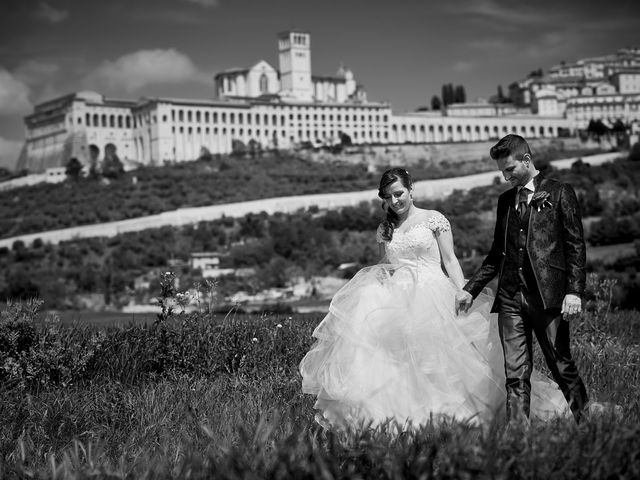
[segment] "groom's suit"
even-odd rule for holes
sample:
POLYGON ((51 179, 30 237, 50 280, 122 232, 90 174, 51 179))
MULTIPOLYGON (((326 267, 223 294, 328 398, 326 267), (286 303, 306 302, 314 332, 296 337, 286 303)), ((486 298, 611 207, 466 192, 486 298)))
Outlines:
POLYGON ((491 250, 481 266, 464 288, 475 298, 494 277, 498 275, 498 290, 492 311, 497 312, 505 359, 508 415, 512 415, 515 409, 521 409, 528 417, 530 405, 530 378, 532 367, 532 331, 535 333, 551 372, 564 394, 574 415, 579 419, 587 399, 586 391, 570 353, 569 344, 569 323, 564 321, 560 312, 564 296, 569 293, 582 296, 585 285, 586 251, 578 202, 574 191, 570 185, 547 179, 539 173, 534 179, 534 196, 522 214, 516 210, 517 188, 502 193, 498 199, 497 218, 491 250))

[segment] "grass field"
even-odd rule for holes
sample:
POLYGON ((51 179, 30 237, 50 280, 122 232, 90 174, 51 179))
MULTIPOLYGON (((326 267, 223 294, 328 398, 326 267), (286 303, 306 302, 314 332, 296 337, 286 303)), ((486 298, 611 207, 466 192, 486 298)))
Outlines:
POLYGON ((0 351, 2 355, 0 398, 0 478, 53 478, 61 479, 110 478, 274 478, 640 478, 640 313, 627 311, 609 313, 598 307, 573 323, 573 352, 593 400, 615 403, 622 408, 622 416, 607 412, 592 415, 579 427, 566 418, 503 430, 498 425, 484 429, 453 421, 429 425, 416 432, 395 435, 389 430, 328 433, 313 422, 313 398, 301 393, 297 365, 312 343, 311 332, 321 319, 320 315, 174 315, 162 323, 124 322, 103 329, 50 321, 34 322, 35 305, 8 306, 0 323, 0 351))
POLYGON ((606 265, 614 263, 617 259, 622 258, 630 257, 637 254, 637 250, 634 242, 630 242, 628 243, 598 246, 589 246, 587 249, 587 260, 590 262, 599 261, 606 265))

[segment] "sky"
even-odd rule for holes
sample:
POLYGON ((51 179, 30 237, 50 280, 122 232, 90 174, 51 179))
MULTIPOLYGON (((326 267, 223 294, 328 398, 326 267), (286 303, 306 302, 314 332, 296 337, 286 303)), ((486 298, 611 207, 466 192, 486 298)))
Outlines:
POLYGON ((296 28, 311 33, 311 58, 313 75, 334 75, 341 64, 350 69, 367 91, 369 100, 389 102, 396 114, 430 104, 432 95, 440 95, 442 84, 464 85, 468 100, 494 95, 501 84, 506 92, 509 84, 525 77, 530 71, 593 56, 607 55, 627 46, 640 46, 640 0, 609 0, 602 2, 575 0, 357 0, 0 0, 0 166, 14 167, 24 136, 23 119, 37 103, 76 91, 93 90, 110 97, 133 99, 148 96, 211 99, 214 95, 213 75, 232 67, 249 67, 263 59, 278 69, 277 33, 296 28))

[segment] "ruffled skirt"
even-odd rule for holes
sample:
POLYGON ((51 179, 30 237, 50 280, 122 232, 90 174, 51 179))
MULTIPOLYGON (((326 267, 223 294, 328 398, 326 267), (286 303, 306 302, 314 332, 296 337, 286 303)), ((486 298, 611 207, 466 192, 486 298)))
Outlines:
MULTIPOLYGON (((440 418, 451 418, 483 424, 503 414, 506 400, 504 362, 497 326, 497 315, 489 313, 494 298, 484 293, 478 296, 468 314, 455 315, 455 287, 439 268, 409 265, 375 265, 361 270, 334 296, 327 315, 312 334, 317 340, 300 364, 303 392, 317 396, 315 407, 319 412, 319 422, 334 427, 358 427, 366 424, 375 427, 390 420, 402 425, 418 426, 440 418)), ((531 416, 545 418, 567 412, 566 401, 557 386, 539 374, 533 373, 531 416)))

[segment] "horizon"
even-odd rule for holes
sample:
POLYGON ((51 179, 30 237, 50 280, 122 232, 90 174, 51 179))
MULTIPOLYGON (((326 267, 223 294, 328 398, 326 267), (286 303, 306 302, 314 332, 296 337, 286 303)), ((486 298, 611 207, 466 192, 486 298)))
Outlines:
POLYGON ((145 96, 214 99, 214 74, 233 68, 247 68, 263 59, 278 70, 277 34, 295 28, 311 33, 312 75, 333 75, 341 65, 353 71, 357 82, 363 85, 370 101, 390 103, 394 114, 429 106, 432 95, 440 96, 442 84, 464 85, 468 101, 495 96, 499 84, 507 93, 508 85, 540 67, 545 71, 563 61, 571 63, 583 58, 612 54, 621 48, 640 46, 640 34, 637 30, 640 8, 638 2, 612 0, 604 7, 571 0, 564 2, 545 1, 513 8, 507 0, 459 1, 454 5, 431 2, 418 3, 405 0, 392 4, 381 0, 340 2, 331 0, 261 2, 254 0, 138 0, 134 2, 115 0, 106 5, 75 0, 6 0, 0 24, 0 166, 13 167, 24 139, 23 119, 38 103, 83 90, 92 90, 108 97, 135 100, 145 96))

